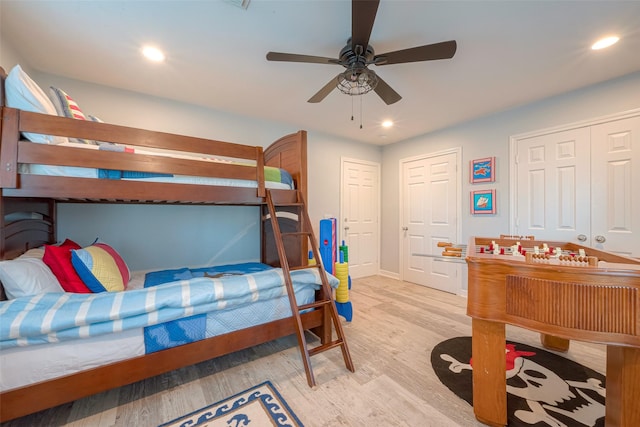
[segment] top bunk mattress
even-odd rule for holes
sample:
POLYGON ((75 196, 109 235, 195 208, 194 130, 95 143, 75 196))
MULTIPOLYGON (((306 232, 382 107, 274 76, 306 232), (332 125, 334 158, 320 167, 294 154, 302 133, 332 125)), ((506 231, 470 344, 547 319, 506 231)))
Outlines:
MULTIPOLYGON (((204 185, 232 187, 257 188, 259 183, 254 180, 249 180, 213 177, 182 175, 167 173, 156 173, 70 166, 64 166, 40 164, 19 164, 19 173, 24 174, 84 178, 165 183, 204 185)), ((256 167, 254 165, 217 157, 203 155, 199 156, 192 153, 181 153, 165 150, 143 149, 139 147, 132 147, 110 144, 92 145, 70 142, 64 142, 55 146, 95 150, 121 152, 201 161, 216 164, 227 164, 244 165, 248 167, 256 167)), ((264 169, 265 187, 272 189, 296 189, 292 176, 286 170, 265 165, 264 169)))

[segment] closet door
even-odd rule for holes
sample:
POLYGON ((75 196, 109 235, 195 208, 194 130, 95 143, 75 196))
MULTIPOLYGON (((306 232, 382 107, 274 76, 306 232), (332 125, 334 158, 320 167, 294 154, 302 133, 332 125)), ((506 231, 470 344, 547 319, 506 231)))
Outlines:
POLYGON ((584 127, 517 140, 517 154, 516 158, 517 178, 515 201, 517 215, 515 219, 515 234, 524 235, 533 235, 540 240, 557 240, 589 244, 590 224, 590 132, 588 127, 584 127))
POLYGON ((627 115, 620 118, 601 121, 575 129, 561 130, 551 133, 520 137, 514 141, 514 173, 512 177, 514 214, 511 228, 512 234, 533 235, 542 240, 554 240, 574 242, 629 256, 640 257, 640 146, 640 115, 627 115))
POLYGON ((591 183, 592 197, 591 210, 592 216, 591 241, 592 246, 629 256, 640 256, 640 116, 595 125, 591 127, 591 164, 592 178, 591 183))

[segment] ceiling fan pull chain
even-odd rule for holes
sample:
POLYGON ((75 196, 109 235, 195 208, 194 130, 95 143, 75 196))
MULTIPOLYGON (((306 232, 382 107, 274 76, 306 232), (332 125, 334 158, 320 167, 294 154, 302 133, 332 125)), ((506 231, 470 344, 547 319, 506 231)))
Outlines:
POLYGON ((351 99, 352 103, 351 108, 351 121, 354 121, 354 101, 352 96, 351 99))
POLYGON ((358 98, 360 99, 360 129, 362 129, 363 128, 362 123, 362 97, 358 98))

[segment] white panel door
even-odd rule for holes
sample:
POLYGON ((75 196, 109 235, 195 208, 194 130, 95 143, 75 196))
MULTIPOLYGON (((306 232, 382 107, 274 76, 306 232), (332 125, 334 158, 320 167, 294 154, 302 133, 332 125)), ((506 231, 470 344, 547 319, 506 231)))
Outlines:
POLYGON ((402 211, 403 219, 403 243, 402 276, 403 280, 431 287, 456 294, 461 288, 460 264, 439 260, 442 250, 436 244, 443 241, 458 242, 457 227, 459 204, 458 179, 458 155, 454 152, 406 161, 402 163, 403 191, 402 211))
POLYGON ((633 113, 611 118, 583 124, 578 128, 519 138, 514 141, 515 185, 514 201, 515 213, 512 224, 512 234, 533 235, 540 239, 576 242, 608 251, 640 258, 640 116, 633 113))
POLYGON ((342 166, 343 194, 341 203, 342 223, 338 222, 341 238, 348 246, 349 275, 353 278, 365 277, 377 274, 379 267, 379 219, 380 166, 376 163, 347 159, 342 159, 342 166))
POLYGON ((585 127, 519 140, 517 148, 517 178, 516 207, 518 216, 516 222, 517 227, 515 235, 534 235, 537 239, 569 241, 579 243, 581 239, 589 236, 590 222, 590 193, 589 189, 590 175, 590 130, 585 127))
POLYGON ((426 258, 415 254, 424 254, 428 253, 426 245, 428 238, 426 234, 428 230, 425 212, 427 186, 426 163, 424 159, 403 163, 403 195, 402 199, 403 207, 403 239, 402 280, 427 286, 426 258))
POLYGON ((591 126, 592 154, 591 168, 592 172, 592 218, 591 241, 595 247, 629 256, 640 256, 640 116, 591 126))

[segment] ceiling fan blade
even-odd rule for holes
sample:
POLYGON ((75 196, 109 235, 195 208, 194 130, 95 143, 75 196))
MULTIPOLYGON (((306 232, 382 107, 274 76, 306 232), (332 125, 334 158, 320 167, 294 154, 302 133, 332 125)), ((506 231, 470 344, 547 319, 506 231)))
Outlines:
POLYGON ((266 59, 270 61, 298 62, 307 63, 334 64, 338 64, 340 63, 338 59, 333 58, 305 55, 285 53, 275 52, 267 52, 266 59))
POLYGON ((457 44, 455 40, 420 46, 376 55, 373 60, 376 65, 384 65, 424 61, 444 59, 448 59, 453 57, 457 48, 457 44))
POLYGON ((377 76, 378 82, 374 90, 387 105, 390 105, 402 99, 402 97, 394 90, 378 75, 377 76))
POLYGON ((357 45, 362 46, 363 50, 366 51, 375 19, 380 0, 352 0, 352 30, 351 45, 353 50, 355 51, 357 45))
POLYGON ((337 81, 339 74, 333 78, 322 88, 314 95, 307 101, 310 103, 318 103, 322 101, 331 91, 337 87, 337 81))

